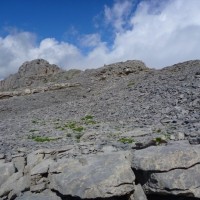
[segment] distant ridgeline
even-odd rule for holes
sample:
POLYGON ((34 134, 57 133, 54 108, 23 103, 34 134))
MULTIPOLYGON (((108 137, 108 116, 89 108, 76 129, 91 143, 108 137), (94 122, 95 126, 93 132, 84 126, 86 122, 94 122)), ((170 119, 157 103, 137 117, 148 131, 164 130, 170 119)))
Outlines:
MULTIPOLYGON (((28 62, 26 62, 21 66, 16 74, 11 75, 7 78, 4 80, 0 81, 0 91, 6 91, 15 90, 19 88, 23 88, 34 87, 42 86, 50 82, 58 82, 57 78, 62 76, 63 73, 67 73, 56 65, 50 63, 43 59, 38 59, 28 62)), ((76 74, 80 72, 79 70, 70 70, 70 72, 64 77, 67 79, 76 74)))

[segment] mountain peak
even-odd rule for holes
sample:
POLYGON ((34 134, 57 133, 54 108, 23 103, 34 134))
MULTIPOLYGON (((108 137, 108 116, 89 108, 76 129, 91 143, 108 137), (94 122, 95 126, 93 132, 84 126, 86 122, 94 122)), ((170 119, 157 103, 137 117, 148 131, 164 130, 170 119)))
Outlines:
POLYGON ((26 62, 21 65, 19 69, 18 73, 20 77, 40 76, 44 75, 48 75, 60 72, 61 70, 57 65, 51 64, 47 61, 43 59, 34 59, 36 60, 28 61, 26 62))

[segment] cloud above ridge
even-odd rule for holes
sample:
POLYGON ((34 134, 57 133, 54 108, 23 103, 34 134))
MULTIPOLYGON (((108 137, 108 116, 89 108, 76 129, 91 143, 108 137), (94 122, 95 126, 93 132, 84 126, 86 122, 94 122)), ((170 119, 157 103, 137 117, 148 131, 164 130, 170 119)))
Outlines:
POLYGON ((26 32, 19 32, 11 33, 4 37, 0 37, 0 80, 11 73, 15 73, 20 65, 25 61, 39 58, 43 58, 47 60, 51 63, 57 64, 65 69, 74 68, 78 68, 83 69, 100 66, 114 62, 123 61, 130 59, 137 59, 142 60, 150 67, 158 68, 173 64, 182 61, 200 58, 200 14, 199 10, 200 4, 200 0, 165 0, 161 1, 157 0, 148 0, 141 1, 133 13, 134 1, 128 0, 123 1, 116 1, 112 7, 104 6, 104 16, 102 19, 107 26, 112 27, 114 37, 111 45, 107 45, 107 41, 102 41, 100 33, 97 32, 86 35, 82 35, 80 41, 80 47, 68 42, 58 41, 54 38, 46 38, 37 43, 37 37, 34 33, 26 32), (84 54, 83 49, 86 47, 90 48, 88 52, 84 54))

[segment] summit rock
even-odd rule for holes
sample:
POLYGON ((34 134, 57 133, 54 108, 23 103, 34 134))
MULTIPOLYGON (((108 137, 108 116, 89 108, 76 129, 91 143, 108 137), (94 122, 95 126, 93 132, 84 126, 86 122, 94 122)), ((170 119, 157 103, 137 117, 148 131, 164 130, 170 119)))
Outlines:
POLYGON ((63 70, 56 65, 55 64, 51 64, 45 60, 43 59, 34 59, 36 60, 29 61, 22 64, 19 69, 17 73, 9 76, 9 77, 2 81, 0 81, 0 91, 7 91, 25 87, 36 86, 41 85, 45 83, 47 78, 49 79, 50 78, 56 74, 62 72, 63 70))

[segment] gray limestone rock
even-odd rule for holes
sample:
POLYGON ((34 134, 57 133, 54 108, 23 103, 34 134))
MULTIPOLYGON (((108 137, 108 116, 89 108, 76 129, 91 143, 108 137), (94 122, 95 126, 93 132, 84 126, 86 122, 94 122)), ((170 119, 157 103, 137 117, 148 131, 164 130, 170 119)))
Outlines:
POLYGON ((43 174, 48 173, 49 168, 52 163, 53 163, 55 162, 51 159, 46 159, 44 160, 43 160, 38 164, 31 169, 30 172, 31 175, 43 174))
POLYGON ((26 192, 21 196, 16 198, 16 200, 61 200, 61 198, 59 197, 54 193, 49 190, 46 190, 40 193, 36 193, 26 192))
POLYGON ((168 171, 172 169, 179 168, 188 168, 200 162, 200 145, 198 145, 194 146, 183 143, 172 143, 171 145, 163 146, 154 146, 144 149, 135 151, 133 156, 134 158, 132 163, 132 167, 137 170, 148 171, 168 171))
POLYGON ((39 150, 35 151, 27 155, 27 166, 31 168, 35 166, 41 162, 42 160, 43 162, 44 155, 44 151, 42 150, 39 150))
POLYGON ((23 171, 25 167, 26 163, 25 157, 19 156, 18 156, 14 158, 13 157, 12 162, 13 162, 15 167, 17 170, 18 171, 22 170, 23 171))
POLYGON ((152 172, 149 176, 148 180, 143 186, 148 193, 165 194, 177 195, 188 196, 192 196, 198 198, 200 198, 200 173, 199 175, 200 167, 200 163, 189 168, 183 169, 185 168, 171 169, 170 171, 166 172, 162 172, 156 173, 158 172, 152 172))
POLYGON ((39 193, 40 192, 46 189, 46 183, 39 183, 41 184, 34 185, 30 187, 30 191, 39 193))
POLYGON ((46 60, 42 59, 38 59, 34 60, 31 60, 33 61, 23 63, 20 67, 17 74, 11 75, 9 77, 2 81, 0 81, 0 91, 12 90, 17 88, 24 87, 34 86, 44 84, 42 83, 46 81, 45 77, 51 76, 58 73, 62 72, 62 71, 58 66, 50 64, 46 60))
POLYGON ((50 166, 50 177, 49 175, 50 183, 50 188, 57 191, 63 195, 67 195, 75 197, 86 198, 106 198, 111 197, 124 196, 130 194, 134 191, 134 183, 135 177, 130 167, 130 163, 129 162, 122 153, 112 153, 108 154, 105 154, 93 156, 83 157, 79 159, 63 160, 55 165, 50 166))
POLYGON ((4 154, 0 154, 0 159, 4 159, 5 157, 5 155, 4 154))
POLYGON ((0 163, 0 186, 13 174, 15 173, 15 168, 13 163, 12 162, 10 163, 0 163))
POLYGON ((132 166, 134 169, 138 180, 143 186, 146 192, 150 194, 168 194, 175 195, 192 196, 200 198, 200 178, 199 174, 200 168, 200 146, 198 145, 193 146, 189 144, 182 142, 174 142, 169 145, 158 147, 150 147, 146 149, 135 151, 133 157, 132 166))
POLYGON ((147 198, 145 194, 141 185, 139 184, 137 185, 135 185, 135 190, 131 198, 133 200, 147 200, 147 198))
POLYGON ((24 177, 22 172, 18 172, 16 173, 15 173, 11 176, 1 185, 0 190, 0 197, 7 195, 10 193, 11 196, 14 196, 21 193, 22 192, 30 188, 30 176, 26 175, 24 177))

